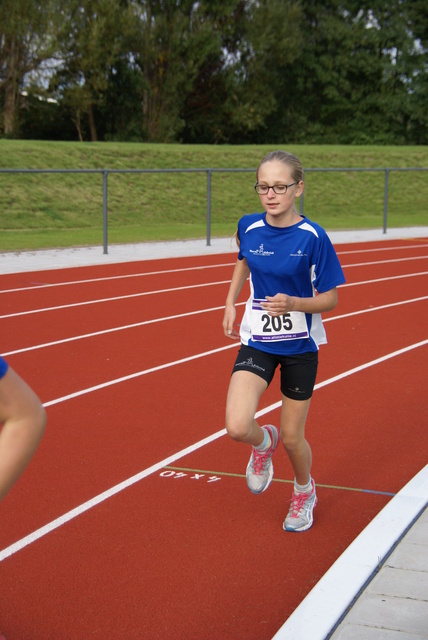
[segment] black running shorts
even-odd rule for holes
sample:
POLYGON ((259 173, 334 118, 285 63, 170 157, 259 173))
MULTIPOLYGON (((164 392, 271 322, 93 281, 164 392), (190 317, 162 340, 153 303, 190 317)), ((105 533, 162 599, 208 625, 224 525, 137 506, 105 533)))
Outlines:
POLYGON ((277 366, 281 365, 281 391, 283 395, 291 399, 300 400, 308 400, 312 395, 316 378, 318 363, 318 352, 308 352, 292 356, 271 354, 249 346, 241 345, 233 369, 233 373, 244 370, 255 374, 266 380, 268 387, 273 378, 277 366))

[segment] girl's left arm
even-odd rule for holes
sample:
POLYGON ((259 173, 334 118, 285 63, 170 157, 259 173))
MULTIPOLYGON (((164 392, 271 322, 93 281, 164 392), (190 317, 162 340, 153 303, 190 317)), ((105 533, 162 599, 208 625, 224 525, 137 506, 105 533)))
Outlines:
POLYGON ((337 289, 336 287, 328 291, 318 294, 314 297, 304 297, 302 298, 281 293, 276 294, 275 296, 266 296, 266 302, 262 302, 261 305, 270 315, 275 316, 292 311, 297 311, 312 314, 316 314, 332 310, 336 307, 338 300, 337 289))

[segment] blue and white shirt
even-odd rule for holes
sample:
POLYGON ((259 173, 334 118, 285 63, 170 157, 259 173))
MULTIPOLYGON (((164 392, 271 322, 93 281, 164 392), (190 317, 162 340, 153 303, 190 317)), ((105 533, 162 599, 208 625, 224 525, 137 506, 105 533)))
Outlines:
POLYGON ((291 355, 318 350, 319 345, 327 342, 325 332, 320 314, 306 314, 302 312, 291 312, 278 317, 270 316, 260 307, 260 302, 267 296, 273 296, 279 293, 300 297, 312 297, 319 293, 326 292, 345 282, 343 272, 332 244, 324 229, 306 218, 289 227, 275 227, 267 223, 266 212, 246 215, 238 222, 238 237, 240 245, 238 259, 246 259, 250 272, 250 296, 247 302, 240 329, 241 342, 269 353, 291 355))

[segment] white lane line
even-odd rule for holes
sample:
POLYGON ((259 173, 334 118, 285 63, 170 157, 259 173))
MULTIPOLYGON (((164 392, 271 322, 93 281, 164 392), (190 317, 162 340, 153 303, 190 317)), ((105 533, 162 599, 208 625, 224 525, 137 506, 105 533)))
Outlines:
MULTIPOLYGON (((161 322, 183 318, 200 314, 218 311, 224 309, 224 305, 219 306, 170 316, 167 316, 112 328, 53 341, 47 343, 43 343, 6 352, 2 352, 2 356, 16 355, 22 353, 76 341, 95 337, 120 331, 127 330, 161 322)), ((322 319, 324 323, 376 311, 426 300, 428 296, 422 296, 422 297, 395 302, 379 306, 355 311, 345 314, 330 317, 322 319)), ((235 306, 241 306, 247 303, 241 302, 235 306)))
MULTIPOLYGON (((224 309, 224 305, 218 307, 203 309, 176 315, 157 318, 127 325, 124 325, 86 334, 84 334, 54 341, 48 343, 44 343, 8 352, 2 352, 3 356, 13 355, 25 352, 58 345, 66 343, 99 336, 124 330, 127 330, 147 325, 173 320, 224 309)), ((245 301, 236 305, 237 306, 244 305, 245 301)))
MULTIPOLYGON (((326 380, 318 383, 315 385, 314 390, 318 390, 335 382, 337 382, 371 367, 408 352, 415 349, 428 345, 428 339, 422 341, 395 351, 371 361, 351 369, 326 380)), ((282 401, 279 401, 267 407, 269 411, 276 409, 281 407, 282 401)), ((264 411, 265 414, 268 411, 264 411)))
POLYGON ((206 445, 215 440, 224 434, 225 430, 223 429, 178 452, 151 466, 89 500, 35 531, 24 538, 11 545, 0 552, 0 562, 26 547, 44 536, 99 504, 124 490, 166 466, 206 445))
POLYGON ((51 311, 67 309, 75 307, 85 306, 107 302, 111 302, 159 294, 164 293, 169 293, 179 291, 190 290, 201 288, 226 284, 230 284, 230 280, 223 281, 211 282, 201 284, 182 286, 180 287, 141 292, 108 298, 98 299, 50 307, 30 310, 28 311, 14 313, 0 316, 0 319, 3 319, 51 311))
POLYGON ((35 284, 32 286, 0 290, 0 294, 27 291, 57 287, 85 284, 97 283, 100 282, 126 279, 158 275, 162 275, 185 272, 192 272, 200 270, 229 267, 233 267, 235 263, 222 263, 224 264, 206 265, 174 269, 168 269, 149 272, 145 272, 112 276, 86 279, 81 280, 52 283, 35 284))
MULTIPOLYGON (((227 430, 223 429, 207 437, 155 464, 89 500, 35 531, 0 552, 0 562, 14 554, 95 506, 122 491, 166 466, 171 465, 179 459, 215 440, 226 434, 227 430)), ((315 389, 321 388, 375 365, 412 350, 428 344, 428 339, 394 352, 326 380, 316 385, 315 389)), ((271 412, 281 406, 281 400, 257 412, 256 418, 271 412)), ((60 402, 70 399, 71 395, 48 404, 60 402)))
MULTIPOLYGON (((48 312, 54 310, 60 310, 93 304, 113 301, 150 295, 155 295, 159 293, 169 293, 189 289, 212 286, 210 285, 228 284, 230 280, 211 283, 207 283, 180 287, 162 290, 155 290, 147 292, 142 292, 134 294, 130 294, 118 297, 106 298, 57 306, 53 307, 49 307, 31 310, 0 316, 0 320, 18 316, 23 316, 37 313, 48 312)), ((428 275, 428 271, 424 271, 394 276, 343 284, 338 286, 339 290, 344 288, 390 281, 428 275)))
POLYGON ((428 255, 424 255, 420 256, 416 256, 404 258, 390 259, 389 260, 377 261, 358 263, 346 265, 341 265, 343 269, 357 267, 372 266, 374 265, 389 264, 401 262, 408 262, 414 260, 420 260, 427 259, 428 255))
POLYGON ((363 285, 369 284, 373 284, 406 278, 422 276, 428 275, 428 271, 423 271, 421 272, 414 272, 414 273, 391 276, 363 281, 354 282, 348 283, 344 283, 337 288, 343 289, 344 288, 363 285))
POLYGON ((233 348, 240 346, 240 342, 235 342, 232 344, 228 345, 177 360, 173 361, 147 369, 102 383, 67 395, 47 402, 43 405, 45 408, 72 399, 103 389, 144 376, 148 374, 157 372, 178 365, 182 364, 224 351, 233 348))
MULTIPOLYGON (((428 247, 428 244, 422 243, 424 244, 420 244, 408 246, 404 246, 392 247, 394 246, 386 247, 378 247, 366 249, 362 249, 342 251, 337 250, 337 255, 361 254, 364 253, 375 253, 387 251, 403 250, 412 249, 418 249, 428 247)), ((339 244, 334 246, 340 246, 339 244)))
MULTIPOLYGON (((26 291, 56 287, 69 286, 75 285, 135 278, 184 272, 229 267, 234 267, 234 262, 227 263, 202 265, 193 267, 160 270, 148 272, 139 272, 135 273, 84 279, 79 280, 54 283, 35 284, 31 286, 0 290, 0 294, 26 291)), ((387 251, 391 251, 427 248, 428 244, 417 244, 419 245, 392 247, 383 247, 345 251, 337 251, 337 255, 345 255, 367 253, 375 253, 387 251)))
POLYGON ((342 319, 354 316, 387 309, 399 306, 406 305, 411 303, 420 302, 428 299, 428 295, 422 297, 405 300, 369 308, 357 311, 339 315, 327 318, 323 318, 323 323, 335 320, 342 319))

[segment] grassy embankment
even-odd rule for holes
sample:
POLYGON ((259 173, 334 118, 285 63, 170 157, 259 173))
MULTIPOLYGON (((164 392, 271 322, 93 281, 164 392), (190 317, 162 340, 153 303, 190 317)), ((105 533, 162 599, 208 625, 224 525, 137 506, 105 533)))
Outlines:
MULTIPOLYGON (((101 174, 9 174, 0 174, 0 251, 103 244, 103 183, 101 174)), ((206 237, 207 192, 207 173, 183 173, 109 174, 108 179, 108 242, 115 243, 198 238, 206 237)), ((14 169, 163 169, 229 168, 254 169, 271 146, 231 146, 48 142, 0 140, 0 167, 14 169)), ((329 230, 372 228, 381 228, 383 224, 385 173, 379 172, 308 172, 305 177, 304 213, 329 230)), ((428 167, 428 147, 306 146, 278 144, 276 148, 285 148, 299 156, 305 168, 395 168, 428 167)), ((227 173, 213 172, 212 177, 211 236, 231 236, 242 214, 260 210, 260 203, 253 189, 254 172, 227 173)), ((428 225, 428 171, 410 172, 389 173, 388 227, 428 225)))

